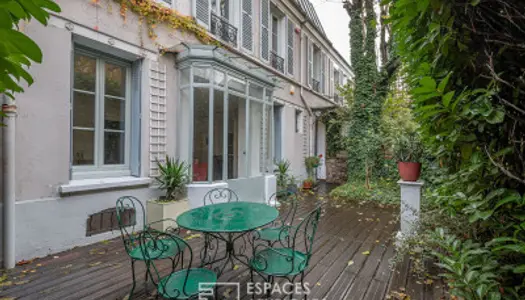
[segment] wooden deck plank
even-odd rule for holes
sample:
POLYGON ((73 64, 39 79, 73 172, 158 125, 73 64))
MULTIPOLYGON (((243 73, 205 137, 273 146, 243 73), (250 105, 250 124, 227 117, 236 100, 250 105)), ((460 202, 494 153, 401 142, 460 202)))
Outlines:
MULTIPOLYGON (((309 267, 306 272, 305 280, 311 289, 310 299, 338 300, 343 299, 383 299, 388 290, 398 291, 406 288, 423 299, 441 299, 446 295, 443 282, 436 278, 433 285, 418 285, 410 274, 409 262, 398 265, 395 272, 391 270, 389 260, 396 252, 389 238, 399 225, 393 221, 392 208, 381 208, 370 206, 340 205, 325 201, 323 207, 322 216, 315 239, 309 267), (363 255, 363 251, 370 251, 370 255, 363 255)), ((0 297, 12 297, 18 299, 124 299, 131 289, 131 273, 130 260, 124 250, 120 238, 105 242, 77 248, 36 260, 30 264, 18 267, 7 275, 13 282, 29 280, 25 284, 6 286, 0 293, 0 297)), ((226 270, 218 281, 241 282, 241 299, 252 299, 246 292, 246 284, 251 281, 249 269, 240 263, 239 268, 226 270)), ((145 267, 143 262, 136 262, 137 283, 135 299, 144 300, 152 297, 144 291, 144 281, 145 267)), ((300 204, 297 215, 293 223, 298 224, 318 203, 308 195, 300 204)), ((199 264, 198 252, 203 246, 203 238, 196 238, 189 241, 197 257, 194 261, 194 265, 199 264)), ((158 265, 162 273, 167 274, 172 269, 168 260, 158 265)), ((219 294, 221 299, 227 288, 219 288, 219 294)), ((183 230, 182 237, 197 233, 187 233, 183 230)), ((220 249, 219 255, 224 253, 224 249, 220 249)), ((256 274, 255 281, 261 280, 256 274)), ((150 292, 154 290, 154 286, 150 286, 150 292)), ((420 298, 411 295, 413 300, 420 298)))

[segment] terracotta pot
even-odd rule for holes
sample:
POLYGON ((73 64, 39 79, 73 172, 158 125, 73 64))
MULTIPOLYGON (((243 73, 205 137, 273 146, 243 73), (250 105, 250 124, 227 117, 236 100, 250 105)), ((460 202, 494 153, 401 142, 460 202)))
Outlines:
POLYGON ((399 174, 402 180, 407 181, 416 181, 419 179, 421 171, 421 163, 417 162, 398 162, 398 168, 399 174))
POLYGON ((303 184, 303 189, 311 189, 313 184, 312 182, 308 181, 304 181, 303 184))

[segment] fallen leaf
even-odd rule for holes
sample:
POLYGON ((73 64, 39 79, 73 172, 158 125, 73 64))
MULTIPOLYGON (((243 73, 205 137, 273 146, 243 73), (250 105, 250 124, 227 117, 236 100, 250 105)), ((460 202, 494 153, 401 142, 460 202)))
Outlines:
POLYGON ((33 261, 33 259, 29 260, 22 260, 16 263, 17 266, 20 266, 32 263, 33 261))
POLYGON ((195 234, 187 236, 183 239, 187 241, 195 238, 200 238, 201 236, 201 234, 195 234))
POLYGON ((227 289, 223 292, 223 296, 227 299, 231 298, 230 297, 230 293, 231 295, 232 290, 233 289, 229 288, 227 289))
POLYGON ((0 298, 0 300, 14 300, 17 298, 9 297, 4 297, 0 298))
POLYGON ((111 243, 112 242, 108 240, 104 240, 100 242, 103 243, 101 244, 107 245, 111 243))
POLYGON ((233 270, 235 270, 239 269, 239 265, 234 265, 233 270))
POLYGON ((10 281, 5 281, 0 283, 0 287, 7 287, 12 285, 12 282, 10 281))
POLYGON ((39 263, 40 264, 36 264, 36 267, 41 267, 43 265, 39 263))
POLYGON ((14 283, 14 285, 21 285, 25 284, 29 282, 29 280, 25 280, 23 281, 19 281, 14 283))
POLYGON ((364 255, 370 255, 370 251, 365 251, 361 253, 364 255))
POLYGON ((317 281, 316 286, 321 286, 321 284, 322 283, 318 282, 317 281))
POLYGON ((424 282, 425 284, 430 285, 434 282, 433 281, 432 279, 426 279, 424 282))
POLYGON ((350 266, 354 264, 354 262, 355 261, 351 260, 349 261, 348 262, 348 266, 350 266))
POLYGON ((68 264, 68 265, 61 267, 61 269, 67 269, 72 267, 73 265, 72 264, 68 264))
POLYGON ((374 242, 378 243, 381 241, 377 240, 374 242))
POLYGON ((128 294, 121 300, 128 300, 129 298, 129 294, 128 294))
POLYGON ((101 264, 100 260, 99 262, 97 262, 89 264, 89 267, 94 267, 101 264))
POLYGON ((60 257, 58 256, 53 256, 54 259, 58 259, 60 257))
POLYGON ((7 278, 8 278, 6 274, 4 274, 4 275, 0 277, 0 283, 1 283, 7 280, 7 278))
POLYGON ((30 273, 36 273, 36 270, 30 270, 30 273))

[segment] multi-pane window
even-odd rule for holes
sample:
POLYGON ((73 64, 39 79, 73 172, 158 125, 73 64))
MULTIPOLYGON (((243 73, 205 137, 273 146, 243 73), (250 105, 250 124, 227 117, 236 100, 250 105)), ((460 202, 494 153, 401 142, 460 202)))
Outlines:
POLYGON ((271 46, 272 44, 272 50, 274 53, 279 55, 280 54, 279 47, 279 20, 277 16, 273 15, 272 16, 272 41, 271 46))
POLYGON ((74 54, 74 79, 72 95, 72 163, 73 167, 86 172, 121 169, 129 169, 129 147, 130 95, 130 65, 119 61, 104 58, 79 51, 74 54))

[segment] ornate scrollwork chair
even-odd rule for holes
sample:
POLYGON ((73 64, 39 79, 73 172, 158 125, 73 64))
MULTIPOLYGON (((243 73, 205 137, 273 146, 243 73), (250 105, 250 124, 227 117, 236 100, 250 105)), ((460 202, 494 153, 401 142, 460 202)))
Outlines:
MULTIPOLYGON (((254 272, 258 273, 267 283, 274 284, 276 277, 285 278, 292 283, 300 276, 300 282, 303 290, 306 290, 304 283, 304 276, 309 264, 312 253, 313 245, 321 212, 321 207, 319 206, 309 213, 290 233, 290 239, 283 238, 282 235, 287 234, 290 228, 285 226, 281 229, 281 236, 278 240, 277 247, 268 246, 266 243, 254 243, 253 248, 253 255, 249 263, 251 271, 251 279, 253 283, 254 272)), ((269 297, 271 291, 267 291, 269 297)), ((306 293, 304 297, 306 300, 306 293)))
MULTIPOLYGON (((131 290, 128 299, 132 299, 136 283, 135 265, 136 261, 144 261, 146 265, 145 284, 147 288, 148 280, 148 271, 150 267, 152 259, 148 259, 144 254, 143 249, 155 249, 150 245, 143 245, 138 233, 142 230, 148 230, 155 231, 150 226, 160 222, 169 221, 174 224, 166 230, 174 234, 179 234, 179 229, 174 219, 167 219, 159 220, 154 222, 146 223, 145 209, 141 201, 134 197, 130 196, 123 196, 118 199, 116 203, 116 216, 125 250, 131 260, 132 278, 133 281, 131 290), (142 218, 142 223, 138 225, 137 216, 139 213, 142 218)), ((185 244, 179 244, 172 241, 166 241, 164 248, 161 252, 150 253, 150 257, 157 259, 170 259, 175 266, 175 258, 185 246, 185 244)))

